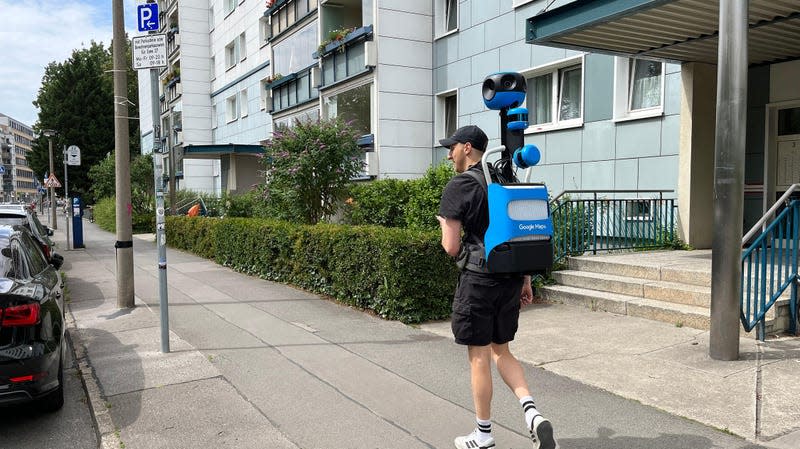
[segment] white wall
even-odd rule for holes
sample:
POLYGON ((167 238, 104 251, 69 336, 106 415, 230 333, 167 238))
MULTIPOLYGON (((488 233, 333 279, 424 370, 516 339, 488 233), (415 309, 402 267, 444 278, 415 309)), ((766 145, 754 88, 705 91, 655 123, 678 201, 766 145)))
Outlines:
POLYGON ((800 79, 800 60, 770 65, 770 102, 777 102, 791 100, 800 99, 800 89, 798 89, 798 79, 800 79))
POLYGON ((376 138, 376 149, 379 159, 379 177, 402 178, 419 177, 432 165, 431 141, 433 132, 433 102, 431 81, 433 74, 433 4, 429 1, 413 0, 377 0, 377 20, 374 30, 378 56, 375 79, 377 96, 374 101, 378 119, 374 127, 376 138))

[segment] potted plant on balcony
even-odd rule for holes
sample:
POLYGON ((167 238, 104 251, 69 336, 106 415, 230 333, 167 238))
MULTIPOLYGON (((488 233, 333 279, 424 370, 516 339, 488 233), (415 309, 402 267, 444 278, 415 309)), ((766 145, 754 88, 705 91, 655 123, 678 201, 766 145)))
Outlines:
POLYGON ((269 85, 283 78, 282 74, 278 73, 275 74, 267 77, 266 82, 269 85))
POLYGON ((328 34, 328 38, 320 43, 317 53, 320 55, 326 53, 326 50, 333 50, 333 48, 328 49, 327 47, 332 44, 338 44, 337 50, 341 53, 343 53, 345 49, 343 42, 349 33, 355 31, 356 27, 351 27, 349 28, 344 28, 331 30, 328 34))

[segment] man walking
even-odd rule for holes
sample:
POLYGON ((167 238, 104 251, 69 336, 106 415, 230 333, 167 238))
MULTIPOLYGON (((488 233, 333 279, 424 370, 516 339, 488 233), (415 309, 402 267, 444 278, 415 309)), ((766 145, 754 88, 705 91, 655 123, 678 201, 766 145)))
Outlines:
POLYGON ((539 413, 530 394, 522 366, 509 349, 508 343, 513 340, 517 330, 520 307, 533 301, 530 276, 519 274, 489 274, 480 262, 483 256, 479 254, 489 222, 487 189, 477 178, 466 172, 471 171, 480 176, 484 176, 481 160, 488 143, 487 135, 477 126, 471 125, 458 128, 451 137, 440 140, 441 145, 449 149, 448 157, 458 175, 448 182, 442 195, 438 218, 442 232, 442 245, 448 254, 457 258, 462 269, 453 302, 452 327, 456 343, 467 346, 470 366, 472 395, 476 413, 477 427, 471 434, 455 438, 455 446, 460 449, 494 448, 495 444, 491 429, 491 405, 492 393, 491 364, 493 360, 504 381, 520 401, 535 449, 557 449, 558 445, 554 438, 552 424, 539 413))

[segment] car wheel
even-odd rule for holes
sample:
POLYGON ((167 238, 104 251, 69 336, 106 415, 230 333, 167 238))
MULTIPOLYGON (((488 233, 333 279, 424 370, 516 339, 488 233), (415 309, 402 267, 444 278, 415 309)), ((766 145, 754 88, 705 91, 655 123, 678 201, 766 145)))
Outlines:
POLYGON ((63 365, 63 357, 60 357, 58 371, 58 382, 59 384, 57 388, 40 399, 40 409, 46 412, 54 412, 59 410, 63 407, 64 401, 63 365))

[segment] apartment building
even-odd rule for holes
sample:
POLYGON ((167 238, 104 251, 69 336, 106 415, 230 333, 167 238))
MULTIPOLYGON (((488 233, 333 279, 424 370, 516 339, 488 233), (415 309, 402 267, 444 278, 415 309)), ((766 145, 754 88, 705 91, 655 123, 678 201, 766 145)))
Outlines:
MULTIPOLYGON (((162 127, 171 130, 183 157, 185 186, 189 184, 189 161, 219 163, 203 181, 219 180, 219 191, 243 191, 260 179, 259 164, 251 162, 275 126, 290 125, 296 120, 342 117, 359 127, 368 178, 414 178, 447 156, 437 142, 459 126, 476 123, 488 133, 491 145, 500 144, 499 114, 484 107, 481 92, 482 80, 493 71, 518 71, 527 78, 530 127, 525 132, 525 143, 538 145, 543 160, 531 169, 531 179, 546 182, 553 193, 569 190, 666 191, 665 196, 679 199, 679 220, 689 241, 697 247, 710 247, 711 196, 716 60, 701 52, 660 54, 657 50, 628 51, 611 36, 601 33, 602 41, 530 37, 530 22, 553 20, 550 36, 578 35, 579 13, 601 15, 599 3, 579 0, 194 0, 163 1, 177 28, 164 21, 175 47, 169 61, 181 69, 162 88, 162 127)), ((794 15, 760 0, 766 15, 757 19, 779 44, 750 64, 748 138, 745 172, 745 227, 758 220, 767 204, 800 179, 786 165, 795 161, 799 95, 791 83, 800 73, 785 27, 794 15)), ((693 0, 689 2, 714 37, 713 7, 693 0)), ((635 1, 639 8, 670 8, 673 2, 635 1)), ((701 49, 713 53, 714 41, 701 49)), ((175 70, 162 71, 162 81, 175 70)))
POLYGON ((39 183, 34 173, 28 166, 27 156, 31 150, 32 142, 34 138, 34 132, 32 128, 0 112, 0 158, 2 162, 3 172, 0 176, 2 180, 2 190, 0 197, 4 202, 15 201, 31 201, 37 197, 39 183))
MULTIPOLYGON (((163 72, 162 128, 173 130, 173 142, 181 148, 186 184, 189 176, 188 160, 203 157, 221 161, 220 173, 243 173, 242 165, 234 162, 257 152, 259 143, 270 137, 273 125, 290 125, 294 120, 342 117, 354 123, 364 136, 359 141, 365 150, 366 176, 410 178, 423 174, 428 167, 446 158, 446 150, 438 146, 438 140, 463 124, 478 124, 496 144, 500 135, 498 113, 484 108, 480 88, 485 75, 498 71, 519 71, 528 78, 531 126, 526 132, 526 142, 540 146, 544 158, 533 177, 547 182, 553 191, 568 189, 676 189, 680 112, 680 65, 607 56, 526 44, 525 21, 549 3, 541 1, 415 0, 212 0, 205 9, 184 6, 203 2, 168 1, 162 25, 172 43, 170 60, 174 67, 163 72), (189 90, 197 97, 188 101, 189 90)), ((249 171, 246 180, 258 181, 258 173, 249 171)))

